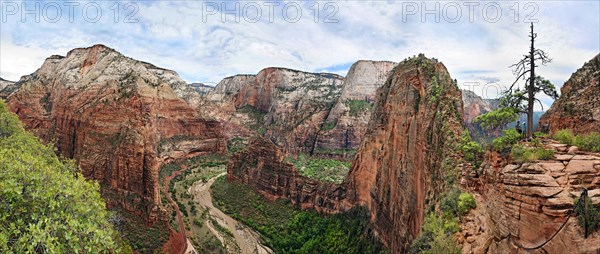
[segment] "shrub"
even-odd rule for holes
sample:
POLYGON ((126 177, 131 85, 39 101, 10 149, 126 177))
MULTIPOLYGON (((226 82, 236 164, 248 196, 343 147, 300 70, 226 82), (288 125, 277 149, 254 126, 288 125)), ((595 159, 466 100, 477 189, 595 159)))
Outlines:
POLYGON ((470 193, 461 193, 459 197, 458 205, 458 209, 459 213, 464 214, 462 215, 467 214, 470 210, 476 207, 476 202, 472 194, 470 193))
POLYGON ((509 130, 503 130, 504 135, 495 139, 492 141, 492 145, 494 149, 499 151, 504 149, 505 148, 510 147, 519 142, 521 138, 521 134, 519 134, 516 130, 512 129, 507 129, 509 130))
POLYGON ((446 216, 441 216, 434 212, 430 212, 425 219, 422 232, 419 236, 412 244, 410 249, 410 253, 460 253, 460 249, 457 244, 452 235, 460 230, 456 218, 443 218, 446 216))
POLYGON ((337 123, 338 122, 326 122, 322 124, 321 130, 326 131, 332 130, 336 127, 337 123))
POLYGON ((514 145, 511 151, 511 155, 513 159, 518 162, 522 162, 522 163, 535 161, 542 160, 547 160, 553 158, 555 151, 546 149, 539 147, 530 148, 520 145, 514 145))
POLYGON ((561 130, 556 132, 553 136, 554 139, 562 143, 570 145, 573 144, 574 139, 575 137, 572 131, 568 129, 564 129, 566 130, 561 130))
POLYGON ((349 100, 346 100, 345 104, 350 108, 349 113, 351 116, 357 116, 361 113, 370 110, 373 106, 371 103, 365 100, 353 100, 347 99, 349 100))
POLYGON ((593 133, 577 135, 574 139, 572 144, 576 146, 580 149, 585 151, 600 152, 600 133, 596 132, 591 132, 593 133))
POLYGON ((482 162, 484 153, 484 149, 476 142, 472 141, 470 135, 469 131, 465 130, 462 134, 461 139, 459 150, 460 150, 465 160, 470 163, 475 167, 478 167, 482 162))
POLYGON ((578 203, 578 199, 575 199, 574 203, 575 203, 574 211, 577 215, 578 223, 584 229, 586 220, 587 220, 588 235, 597 230, 600 229, 600 213, 594 206, 590 197, 586 195, 587 203, 587 217, 585 211, 586 209, 585 202, 578 203))

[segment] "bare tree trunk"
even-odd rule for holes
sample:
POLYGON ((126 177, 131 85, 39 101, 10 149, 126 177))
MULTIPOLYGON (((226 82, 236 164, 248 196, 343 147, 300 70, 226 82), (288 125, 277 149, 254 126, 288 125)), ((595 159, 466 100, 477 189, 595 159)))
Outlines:
POLYGON ((529 83, 527 87, 528 95, 528 99, 527 122, 527 137, 530 138, 533 136, 533 114, 535 99, 535 95, 534 91, 535 87, 535 61, 534 54, 535 50, 534 46, 534 42, 536 35, 533 31, 534 27, 532 22, 531 24, 531 32, 530 36, 531 40, 530 55, 530 74, 529 83))

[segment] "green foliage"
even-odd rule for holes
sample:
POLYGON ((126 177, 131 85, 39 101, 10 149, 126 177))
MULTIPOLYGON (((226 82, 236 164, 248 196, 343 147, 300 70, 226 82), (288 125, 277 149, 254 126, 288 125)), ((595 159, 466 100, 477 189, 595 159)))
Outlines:
POLYGON ((458 204, 458 209, 459 213, 463 215, 467 214, 470 210, 476 207, 476 203, 474 198, 472 194, 470 193, 461 193, 459 197, 458 204))
POLYGON ((564 129, 566 130, 561 130, 556 132, 553 136, 554 139, 562 143, 570 145, 577 146, 580 150, 585 151, 600 152, 600 133, 596 132, 592 132, 587 134, 582 134, 574 135, 572 131, 568 129, 564 129))
POLYGON ((438 215, 436 212, 430 212, 425 219, 422 231, 418 237, 412 244, 410 249, 410 253, 429 253, 433 254, 442 253, 460 253, 460 249, 453 237, 453 234, 459 231, 458 223, 456 218, 445 218, 445 216, 438 215))
POLYGON ((512 129, 507 129, 509 130, 503 130, 504 135, 493 140, 492 143, 493 148, 498 151, 502 150, 505 148, 511 147, 519 142, 522 136, 516 130, 512 129))
POLYGON ((350 162, 344 162, 332 159, 311 158, 308 156, 303 154, 299 154, 297 158, 288 158, 288 162, 289 161, 294 164, 301 174, 307 177, 319 180, 325 182, 330 182, 334 183, 339 184, 344 180, 349 171, 351 164, 350 162))
POLYGON ((72 161, 62 161, 57 157, 53 146, 45 146, 35 137, 24 130, 16 115, 9 112, 4 102, 0 100, 0 208, 0 244, 0 249, 12 253, 35 253, 116 252, 120 253, 125 252, 131 253, 131 249, 122 243, 118 234, 109 222, 109 214, 99 192, 99 185, 95 182, 86 180, 78 171, 72 161))
POLYGON ((553 138, 558 141, 564 144, 573 144, 574 138, 575 140, 575 136, 573 133, 570 129, 563 129, 565 130, 560 130, 555 133, 554 132, 553 138))
POLYGON ((326 122, 322 124, 321 129, 321 130, 326 131, 332 130, 336 127, 337 123, 338 122, 326 122))
POLYGON ((352 116, 358 116, 363 112, 368 111, 373 107, 372 103, 369 102, 365 100, 351 100, 349 99, 345 101, 345 105, 349 107, 350 108, 349 113, 352 116))
POLYGON ((169 239, 169 230, 165 223, 157 222, 150 226, 149 227, 143 219, 126 211, 116 208, 112 212, 112 216, 111 221, 115 227, 121 232, 121 234, 127 243, 138 252, 145 254, 153 253, 161 248, 164 243, 169 239))
POLYGON ((242 138, 238 137, 234 137, 234 138, 228 140, 227 145, 228 152, 231 154, 237 153, 239 151, 246 149, 248 145, 247 144, 246 140, 245 140, 242 138))
POLYGON ((465 160, 470 163, 475 167, 478 167, 482 163, 484 154, 484 149, 478 143, 471 140, 470 134, 468 130, 465 130, 462 134, 461 138, 461 142, 459 144, 459 148, 465 160))
POLYGON ((264 115, 265 117, 266 113, 262 112, 258 109, 252 106, 248 105, 247 105, 237 111, 248 114, 249 117, 254 120, 255 124, 255 127, 262 126, 264 122, 264 115))
POLYGON ((541 132, 535 132, 534 135, 534 137, 539 138, 548 138, 549 136, 549 134, 541 132))
POLYGON ((555 151, 553 150, 545 149, 542 147, 526 147, 522 145, 514 145, 511 150, 511 155, 513 159, 517 162, 521 162, 522 163, 543 160, 548 160, 553 158, 555 151))
POLYGON ((575 199, 574 204, 574 211, 577 215, 578 223, 582 228, 585 228, 585 223, 587 219, 587 223, 588 233, 590 234, 595 231, 600 229, 600 211, 594 207, 593 203, 590 197, 586 195, 587 203, 587 210, 586 207, 585 202, 582 201, 581 203, 577 204, 579 199, 575 199), (587 217, 586 214, 586 209, 587 211, 587 217))
POLYGON ((279 200, 275 202, 267 202, 257 193, 245 185, 227 181, 223 178, 218 178, 211 188, 215 202, 220 209, 259 232, 266 240, 266 244, 272 248, 277 253, 384 253, 382 246, 367 234, 369 215, 365 209, 356 209, 327 217, 322 217, 314 211, 303 211, 293 207, 288 200, 279 200))
POLYGON ((585 134, 581 134, 576 136, 573 142, 573 145, 577 146, 579 149, 585 151, 600 152, 600 133, 596 132, 591 132, 593 133, 585 134))
POLYGON ((501 107, 499 109, 485 113, 474 118, 472 122, 477 123, 484 129, 487 130, 492 130, 502 128, 508 124, 517 120, 518 118, 518 112, 515 108, 509 107, 501 107))

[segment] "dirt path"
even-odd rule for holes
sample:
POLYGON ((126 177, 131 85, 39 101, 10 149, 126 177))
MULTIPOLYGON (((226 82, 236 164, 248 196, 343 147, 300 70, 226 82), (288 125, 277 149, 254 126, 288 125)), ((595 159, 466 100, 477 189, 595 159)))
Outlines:
POLYGON ((179 233, 182 238, 181 240, 183 244, 183 248, 178 252, 184 254, 193 253, 197 253, 193 247, 190 243, 186 236, 185 226, 182 214, 176 202, 171 198, 171 194, 169 192, 169 184, 171 180, 180 174, 188 168, 184 164, 180 170, 176 171, 171 175, 165 178, 164 183, 164 191, 168 200, 176 210, 176 216, 177 222, 179 226, 179 233))
MULTIPOLYGON (((227 215, 213 205, 210 189, 211 186, 218 177, 223 175, 226 173, 223 173, 218 176, 212 178, 205 183, 201 181, 195 183, 187 190, 193 196, 196 203, 208 209, 210 215, 220 226, 228 229, 233 235, 235 241, 239 247, 239 251, 244 254, 271 254, 274 252, 267 247, 261 244, 259 235, 246 226, 227 215)), ((226 239, 215 229, 210 220, 205 221, 209 228, 222 242, 226 239)))

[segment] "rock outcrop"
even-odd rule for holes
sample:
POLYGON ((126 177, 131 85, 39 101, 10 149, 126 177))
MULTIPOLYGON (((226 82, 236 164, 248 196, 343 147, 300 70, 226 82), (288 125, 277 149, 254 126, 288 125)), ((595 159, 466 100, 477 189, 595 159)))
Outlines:
POLYGON ((134 60, 102 45, 96 45, 89 48, 74 49, 65 56, 53 56, 45 60, 41 68, 31 75, 25 76, 19 82, 21 88, 8 98, 8 105, 20 118, 26 127, 46 142, 53 142, 61 155, 76 161, 85 177, 100 181, 105 199, 109 205, 118 205, 134 213, 140 214, 150 222, 156 220, 160 202, 158 172, 163 161, 184 157, 224 152, 225 146, 218 122, 203 120, 193 108, 181 98, 180 94, 189 94, 190 87, 172 71, 134 60))
POLYGON ((443 64, 420 55, 417 57, 405 60, 398 65, 382 88, 378 90, 378 96, 366 134, 357 154, 347 180, 350 189, 355 192, 355 203, 368 206, 375 230, 393 254, 407 252, 411 242, 420 232, 427 200, 433 200, 443 189, 445 171, 451 167, 454 144, 462 127, 462 106, 461 93, 456 84, 451 78, 443 64))
POLYGON ((330 183, 325 183, 301 175, 293 165, 284 161, 284 155, 283 151, 270 141, 259 137, 251 141, 248 149, 235 154, 229 161, 227 179, 229 181, 237 181, 243 183, 252 187, 268 199, 273 200, 280 198, 286 198, 305 209, 311 208, 324 213, 335 213, 341 211, 348 210, 352 205, 347 198, 347 191, 346 187, 330 183))
MULTIPOLYGON (((463 253, 529 253, 518 246, 535 247, 547 240, 560 228, 574 204, 574 199, 580 195, 583 188, 587 188, 593 203, 600 209, 600 154, 583 153, 569 154, 567 145, 548 143, 545 148, 557 150, 554 158, 549 160, 522 164, 512 163, 495 153, 491 153, 483 168, 483 176, 479 179, 471 179, 481 186, 477 210, 467 217, 462 229, 463 253)), ((577 218, 572 216, 561 231, 543 247, 546 253, 600 253, 600 231, 585 238, 583 230, 577 223, 577 218)))
POLYGON ((284 162, 280 151, 268 141, 253 142, 247 150, 234 156, 228 165, 228 179, 240 181, 250 185, 260 192, 271 198, 289 198, 294 202, 304 207, 310 207, 325 212, 337 212, 346 210, 353 206, 366 206, 370 209, 375 232, 389 248, 392 253, 401 253, 407 250, 413 238, 418 235, 423 221, 426 199, 434 199, 444 186, 442 178, 453 160, 446 160, 453 152, 454 142, 458 137, 462 124, 462 104, 460 91, 449 75, 443 64, 421 56, 406 60, 396 67, 387 81, 378 91, 377 98, 364 140, 353 163, 353 167, 345 180, 340 186, 318 182, 299 175, 293 166, 284 162))
POLYGON ((485 100, 473 92, 468 90, 462 90, 462 97, 464 108, 464 116, 463 118, 466 125, 468 126, 472 124, 474 118, 478 116, 494 110, 489 100, 485 100))
POLYGON ((540 121, 540 129, 552 133, 562 129, 571 129, 576 133, 582 133, 594 131, 600 132, 600 53, 592 59, 583 65, 583 67, 577 70, 561 88, 561 95, 559 99, 554 102, 549 110, 542 117, 540 121))
POLYGON ((4 99, 5 100, 20 87, 20 84, 18 82, 14 82, 2 79, 1 77, 0 79, 0 99, 4 99))
POLYGON ((207 94, 214 90, 214 87, 212 86, 206 85, 202 83, 190 83, 192 84, 188 84, 188 86, 192 87, 198 94, 203 95, 207 94))
MULTIPOLYGON (((350 69, 344 81, 342 92, 335 105, 329 113, 318 135, 315 153, 317 154, 321 153, 328 154, 343 150, 354 150, 359 146, 366 131, 375 99, 377 89, 384 84, 393 68, 397 65, 397 63, 386 61, 357 61, 350 69)), ((350 153, 352 157, 354 153, 350 153)))

